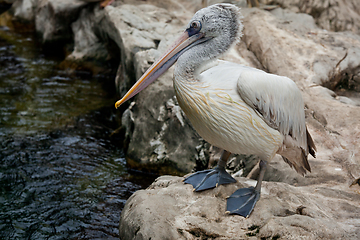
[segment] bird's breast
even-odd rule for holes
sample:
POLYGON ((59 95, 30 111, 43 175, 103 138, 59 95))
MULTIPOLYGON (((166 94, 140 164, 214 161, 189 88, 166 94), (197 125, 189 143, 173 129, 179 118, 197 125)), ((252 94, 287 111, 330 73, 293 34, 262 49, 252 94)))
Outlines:
POLYGON ((266 159, 272 159, 276 152, 282 144, 283 138, 281 134, 276 130, 270 127, 258 116, 256 112, 241 99, 237 93, 236 88, 236 83, 227 82, 226 84, 216 84, 205 81, 178 81, 174 78, 174 86, 177 98, 180 106, 188 118, 199 135, 211 144, 224 149, 230 152, 242 154, 255 154, 266 159))

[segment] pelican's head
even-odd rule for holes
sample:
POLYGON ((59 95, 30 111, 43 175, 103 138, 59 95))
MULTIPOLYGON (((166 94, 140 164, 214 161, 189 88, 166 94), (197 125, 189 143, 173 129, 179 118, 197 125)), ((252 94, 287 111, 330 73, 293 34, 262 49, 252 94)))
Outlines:
POLYGON ((115 103, 115 107, 117 108, 123 103, 134 96, 145 88, 154 81, 175 63, 178 58, 185 52, 197 46, 202 46, 203 50, 202 52, 197 52, 199 56, 197 56, 198 60, 206 61, 216 57, 230 48, 230 46, 240 38, 241 34, 242 25, 240 21, 241 15, 238 8, 236 6, 229 4, 217 4, 204 8, 195 13, 184 32, 167 50, 164 55, 153 64, 132 87, 125 95, 123 98, 115 103))
POLYGON ((186 30, 191 33, 192 31, 196 30, 205 35, 203 36, 209 39, 220 39, 222 44, 226 45, 228 47, 237 40, 240 39, 242 27, 242 24, 240 20, 242 16, 239 8, 231 4, 216 4, 205 8, 204 8, 195 13, 193 17, 190 21, 186 30))

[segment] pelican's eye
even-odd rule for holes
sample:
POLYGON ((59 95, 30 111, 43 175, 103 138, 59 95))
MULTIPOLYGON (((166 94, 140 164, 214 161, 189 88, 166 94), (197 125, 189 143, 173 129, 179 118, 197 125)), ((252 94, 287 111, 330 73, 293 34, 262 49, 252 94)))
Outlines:
POLYGON ((189 34, 189 36, 191 36, 200 32, 202 25, 201 27, 201 22, 196 20, 194 22, 193 20, 190 24, 189 28, 186 30, 189 34))
POLYGON ((197 31, 200 31, 201 27, 201 22, 199 21, 193 21, 192 23, 191 21, 190 27, 197 31))

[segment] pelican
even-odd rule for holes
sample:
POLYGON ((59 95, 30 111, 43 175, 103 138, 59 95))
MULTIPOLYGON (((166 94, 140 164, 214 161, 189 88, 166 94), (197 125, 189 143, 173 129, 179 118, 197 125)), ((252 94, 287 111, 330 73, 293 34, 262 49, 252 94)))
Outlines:
POLYGON ((295 83, 289 78, 275 75, 256 69, 230 62, 217 60, 219 56, 228 50, 241 36, 242 27, 240 9, 230 4, 217 4, 202 9, 195 13, 184 32, 166 52, 160 59, 155 62, 120 100, 115 103, 116 108, 134 96, 154 81, 176 62, 174 73, 173 84, 178 102, 195 129, 206 141, 224 150, 218 165, 213 169, 197 172, 184 179, 185 183, 192 184, 195 191, 200 191, 236 181, 225 169, 226 163, 231 153, 244 154, 253 154, 260 157, 260 171, 256 187, 237 189, 227 200, 226 212, 230 214, 237 214, 245 217, 249 216, 260 196, 261 185, 267 164, 277 154, 281 155, 284 161, 302 175, 311 170, 307 158, 309 153, 315 157, 316 148, 306 126, 305 121, 304 105, 301 93, 295 83))

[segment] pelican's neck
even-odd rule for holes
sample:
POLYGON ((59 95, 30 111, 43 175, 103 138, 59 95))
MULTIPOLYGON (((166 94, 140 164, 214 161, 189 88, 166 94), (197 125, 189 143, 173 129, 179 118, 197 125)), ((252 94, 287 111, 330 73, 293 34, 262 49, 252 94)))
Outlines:
MULTIPOLYGON (((193 43, 194 45, 183 52, 178 59, 175 69, 174 76, 175 81, 200 81, 199 75, 202 67, 210 61, 214 60, 227 51, 241 36, 241 31, 243 26, 240 20, 242 17, 238 8, 230 4, 216 4, 207 8, 201 9, 194 15, 193 20, 202 23, 200 32, 204 38, 199 39, 198 41, 193 43)), ((190 34, 191 27, 189 24, 188 33, 190 34)))
POLYGON ((203 43, 194 46, 183 53, 178 59, 175 68, 174 77, 175 81, 199 81, 199 75, 201 71, 203 66, 204 66, 211 61, 216 59, 230 48, 234 40, 230 38, 226 39, 226 35, 221 37, 217 37, 203 43))

